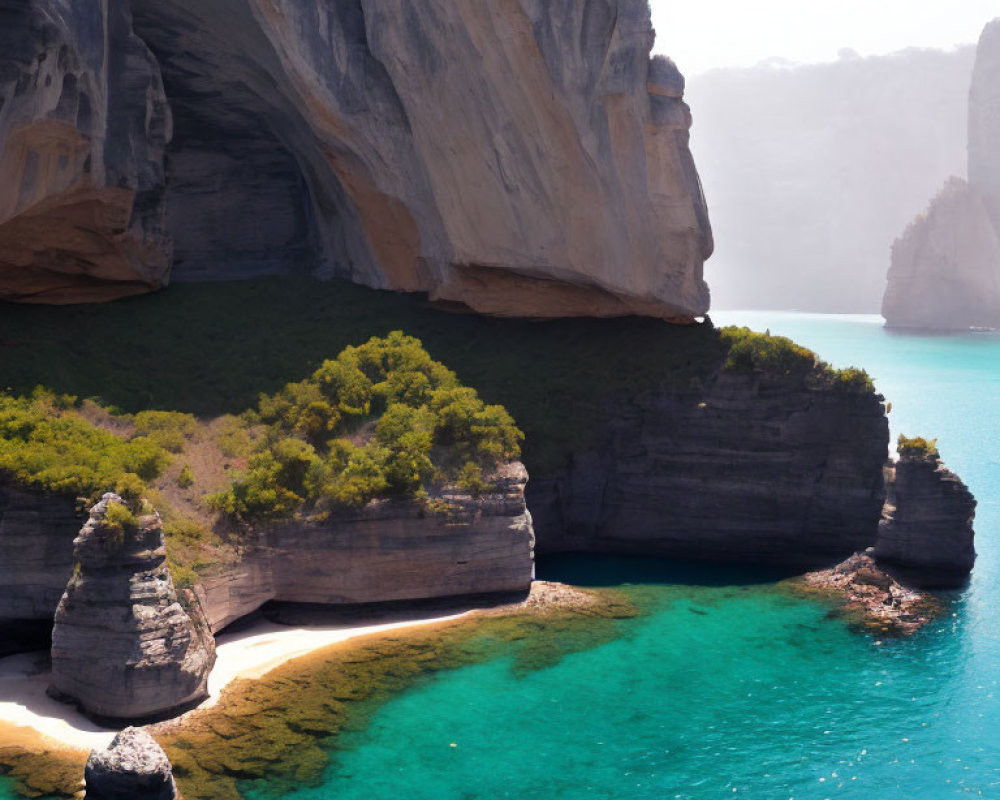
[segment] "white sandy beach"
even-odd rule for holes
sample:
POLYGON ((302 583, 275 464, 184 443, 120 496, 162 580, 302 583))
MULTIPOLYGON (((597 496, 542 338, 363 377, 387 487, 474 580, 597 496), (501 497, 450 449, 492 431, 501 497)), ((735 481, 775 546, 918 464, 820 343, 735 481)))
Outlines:
MULTIPOLYGON (((363 623, 338 625, 292 627, 261 621, 243 631, 217 636, 217 662, 209 680, 209 697, 199 708, 214 704, 228 684, 239 678, 259 678, 287 661, 324 647, 358 637, 408 627, 432 624, 456 619, 463 614, 453 614, 448 616, 414 619, 367 625, 363 623)), ((54 747, 88 750, 106 747, 117 731, 100 727, 85 717, 74 707, 49 698, 45 692, 50 678, 44 652, 7 657, 0 660, 0 726, 26 728, 25 739, 34 738, 40 733, 54 747)))

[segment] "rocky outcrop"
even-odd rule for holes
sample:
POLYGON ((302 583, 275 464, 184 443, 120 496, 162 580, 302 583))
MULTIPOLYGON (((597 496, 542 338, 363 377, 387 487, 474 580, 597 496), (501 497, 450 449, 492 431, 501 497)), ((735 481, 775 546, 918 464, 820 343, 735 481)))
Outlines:
POLYGON ((847 619, 874 633, 896 635, 909 635, 914 633, 941 613, 943 606, 935 597, 903 585, 874 559, 870 548, 864 552, 855 554, 831 568, 809 573, 792 582, 793 589, 808 595, 817 595, 838 603, 847 619))
POLYGON ((170 763, 162 749, 146 730, 129 727, 117 734, 108 749, 101 751, 92 751, 87 761, 85 769, 86 794, 84 800, 174 800, 177 794, 170 763))
POLYGON ((800 376, 723 370, 701 386, 683 390, 665 388, 616 403, 598 448, 574 456, 567 467, 550 477, 533 477, 528 493, 541 552, 578 551, 647 553, 702 560, 777 564, 802 569, 824 567, 874 543, 885 494, 882 472, 888 445, 888 427, 881 398, 872 392, 812 384, 800 376))
POLYGON ((163 152, 171 130, 171 120, 157 63, 144 43, 133 33, 127 0, 83 4, 72 0, 35 0, 0 4, 0 299, 34 302, 82 302, 106 299, 159 287, 166 281, 171 257, 170 240, 165 231, 163 152))
POLYGON ((709 299, 701 267, 713 248, 706 207, 687 141, 691 118, 683 99, 683 80, 671 61, 649 58, 654 36, 646 0, 528 0, 417 4, 394 0, 136 0, 82 5, 63 0, 32 0, 12 16, 8 49, 0 49, 0 96, 8 96, 0 122, 0 154, 18 180, 0 182, 0 220, 12 219, 10 274, 0 298, 85 301, 163 283, 171 247, 161 234, 162 213, 173 242, 175 280, 220 279, 297 272, 344 277, 373 287, 428 292, 432 299, 495 315, 547 317, 645 314, 686 321, 707 311, 709 299), (3 127, 9 109, 24 108, 21 127, 3 127), (171 127, 158 77, 161 73, 174 120, 171 127), (60 235, 61 229, 77 231, 77 244, 60 235), (107 64, 87 57, 107 50, 107 64), (41 59, 49 46, 64 55, 41 59), (41 19, 58 18, 50 34, 41 19), (72 204, 82 191, 88 204, 72 204))
POLYGON ((1000 18, 986 25, 978 45, 969 100, 969 149, 968 182, 953 177, 932 202, 926 214, 917 218, 894 244, 882 312, 889 327, 947 329, 1000 326, 1000 89, 1000 18))
MULTIPOLYGON (((334 513, 324 519, 276 526, 260 533, 242 552, 240 560, 203 576, 196 588, 197 606, 214 633, 272 600, 348 605, 475 595, 527 592, 533 576, 534 533, 524 497, 527 474, 521 463, 505 464, 496 477, 496 491, 476 497, 452 487, 426 503, 383 500, 359 510, 334 513)), ((0 629, 13 653, 35 648, 40 641, 31 622, 50 622, 73 571, 73 532, 80 528, 72 499, 0 485, 0 546, 6 554, 0 566, 0 629)))
POLYGON ((515 463, 503 467, 495 492, 476 497, 453 489, 435 497, 430 505, 409 501, 378 501, 356 511, 337 512, 326 519, 278 526, 266 531, 237 564, 216 575, 206 576, 196 588, 212 629, 216 631, 271 600, 340 605, 353 605, 462 596, 528 592, 533 576, 534 529, 523 498, 527 474, 522 465, 515 463))
POLYGON ((908 585, 923 588, 957 588, 965 583, 976 559, 973 525, 976 501, 960 478, 947 469, 937 456, 923 457, 902 455, 892 470, 885 516, 880 525, 878 538, 874 551, 875 557, 908 585))
POLYGON ((165 558, 163 534, 159 517, 155 512, 134 519, 118 495, 108 494, 91 509, 90 517, 73 544, 76 567, 56 612, 52 638, 52 680, 49 693, 78 703, 88 714, 119 719, 142 719, 167 713, 206 696, 207 677, 215 661, 214 642, 202 620, 192 619, 179 603, 165 558))

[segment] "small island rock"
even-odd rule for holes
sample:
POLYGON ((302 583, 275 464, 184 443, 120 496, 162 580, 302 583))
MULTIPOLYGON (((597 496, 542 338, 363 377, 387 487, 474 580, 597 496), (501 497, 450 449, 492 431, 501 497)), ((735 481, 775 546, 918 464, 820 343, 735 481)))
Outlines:
POLYGON ((162 749, 146 730, 129 727, 118 734, 106 750, 91 752, 85 768, 86 793, 85 800, 173 800, 177 795, 170 762, 162 749))
POLYGON ((874 550, 875 559, 900 577, 908 585, 920 588, 958 588, 964 584, 976 560, 973 524, 975 514, 976 500, 961 479, 944 466, 935 450, 923 455, 903 453, 892 470, 893 476, 888 482, 888 500, 874 550))

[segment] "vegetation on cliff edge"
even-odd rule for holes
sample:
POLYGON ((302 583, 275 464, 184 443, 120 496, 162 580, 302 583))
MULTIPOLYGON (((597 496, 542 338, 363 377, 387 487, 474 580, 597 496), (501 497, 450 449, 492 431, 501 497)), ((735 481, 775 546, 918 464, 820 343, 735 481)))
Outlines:
POLYGON ((225 489, 208 497, 215 510, 239 520, 288 517, 303 507, 360 506, 377 497, 414 497, 424 495, 432 484, 456 483, 472 492, 486 487, 485 478, 500 462, 518 458, 523 435, 503 406, 485 404, 474 389, 462 386, 453 372, 431 358, 418 340, 395 331, 385 338, 374 337, 363 345, 348 347, 332 360, 327 360, 306 380, 288 384, 274 395, 261 395, 254 417, 263 425, 263 447, 250 457, 247 469, 225 489))
MULTIPOLYGON (((710 323, 679 326, 648 318, 537 320, 502 319, 442 311, 421 296, 379 291, 344 282, 288 278, 238 282, 173 285, 157 293, 104 304, 57 307, 5 304, 0 319, 0 386, 23 394, 39 384, 82 397, 92 397, 132 413, 160 407, 207 417, 240 413, 255 403, 260 392, 273 393, 319 368, 324 359, 350 345, 399 329, 420 339, 433 359, 448 365, 464 385, 475 387, 486 404, 503 404, 525 433, 522 459, 535 478, 562 467, 569 455, 595 445, 610 407, 619 399, 661 386, 689 390, 703 385, 726 364, 732 343, 710 323)), ((232 459, 245 456, 245 430, 231 421, 232 459)), ((847 370, 838 374, 860 386, 871 386, 865 375, 847 370)))
POLYGON ((937 461, 940 457, 937 447, 937 439, 928 440, 922 437, 910 437, 900 434, 897 441, 897 450, 900 457, 915 460, 931 462, 937 461))
POLYGON ((419 341, 398 331, 343 350, 335 359, 324 361, 312 375, 271 395, 261 395, 257 407, 238 418, 226 418, 216 430, 187 413, 145 410, 132 416, 111 413, 91 402, 86 409, 74 398, 38 389, 27 399, 0 394, 0 471, 20 484, 52 492, 74 494, 89 504, 111 488, 128 497, 150 495, 167 516, 168 537, 177 525, 190 541, 191 519, 174 521, 167 487, 175 487, 183 498, 200 481, 189 463, 182 464, 156 497, 149 482, 161 477, 176 453, 214 448, 217 464, 233 453, 217 491, 206 496, 207 506, 239 522, 289 517, 308 505, 311 511, 364 504, 377 497, 419 497, 438 484, 456 483, 470 491, 484 491, 498 463, 518 458, 523 435, 503 406, 485 404, 474 389, 462 386, 453 372, 429 356, 419 341))

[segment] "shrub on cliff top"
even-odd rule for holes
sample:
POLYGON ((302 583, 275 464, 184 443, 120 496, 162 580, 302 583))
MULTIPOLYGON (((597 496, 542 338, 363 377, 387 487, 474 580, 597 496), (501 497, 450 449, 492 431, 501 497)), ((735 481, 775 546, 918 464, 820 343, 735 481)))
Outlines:
POLYGON ((897 450, 901 458, 906 458, 932 462, 937 460, 940 456, 937 447, 937 439, 928 440, 922 437, 910 437, 900 434, 897 441, 897 450))
POLYGON ((723 341, 728 347, 728 356, 725 366, 726 370, 751 372, 758 371, 779 372, 787 374, 808 372, 816 366, 817 358, 813 352, 785 337, 756 332, 744 327, 727 327, 719 330, 723 341))
POLYGON ((193 415, 179 412, 155 410, 141 411, 135 415, 133 421, 137 434, 148 438, 157 445, 173 453, 178 453, 182 452, 187 441, 196 437, 199 431, 199 425, 197 420, 193 415))
POLYGON ((267 429, 264 450, 251 458, 248 470, 233 481, 230 487, 209 497, 212 507, 237 520, 287 517, 303 506, 360 505, 377 496, 417 497, 431 483, 467 479, 474 468, 482 472, 519 455, 523 435, 503 406, 485 404, 474 389, 461 386, 454 373, 430 357, 419 340, 396 331, 383 338, 374 337, 363 345, 347 347, 336 359, 325 361, 308 379, 288 384, 275 395, 261 395, 256 414, 267 429))
POLYGON ((146 437, 127 442, 112 433, 92 424, 77 413, 74 399, 38 389, 29 397, 13 397, 0 393, 0 470, 19 484, 49 491, 75 494, 93 500, 125 480, 129 487, 158 477, 170 461, 170 454, 146 437))
POLYGON ((759 372, 774 374, 811 376, 821 385, 857 394, 875 392, 874 384, 867 372, 855 367, 835 369, 818 358, 815 353, 786 337, 756 332, 744 327, 727 327, 720 330, 720 336, 729 349, 724 369, 731 371, 752 373, 759 372))

